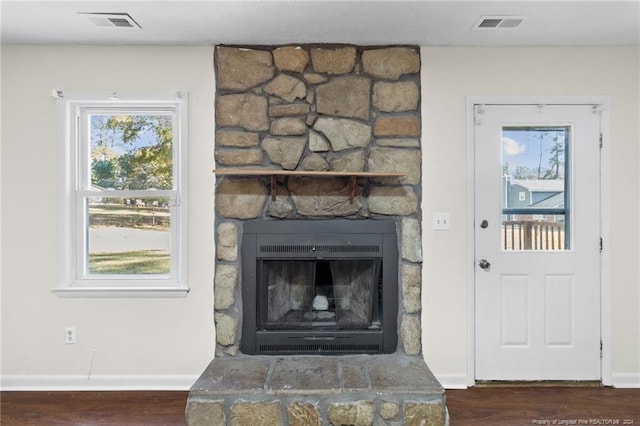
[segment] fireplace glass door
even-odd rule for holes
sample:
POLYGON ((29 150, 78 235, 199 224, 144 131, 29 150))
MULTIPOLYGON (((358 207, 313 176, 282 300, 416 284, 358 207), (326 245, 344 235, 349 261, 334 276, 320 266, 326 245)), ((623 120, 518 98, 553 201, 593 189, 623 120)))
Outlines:
POLYGON ((258 263, 263 284, 260 289, 260 298, 267 303, 259 303, 259 328, 266 330, 310 330, 329 330, 354 329, 377 330, 381 329, 381 300, 382 282, 381 259, 312 260, 297 259, 293 260, 263 260, 258 263))

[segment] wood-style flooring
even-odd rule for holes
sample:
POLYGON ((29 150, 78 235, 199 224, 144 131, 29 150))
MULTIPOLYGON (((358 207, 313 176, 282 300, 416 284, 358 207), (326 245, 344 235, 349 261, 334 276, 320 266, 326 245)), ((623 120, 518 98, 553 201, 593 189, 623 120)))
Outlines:
MULTIPOLYGON (((557 425, 640 425, 640 389, 617 389, 601 387, 558 387, 540 386, 502 387, 493 386, 472 388, 465 390, 446 390, 446 397, 452 426, 476 425, 509 426, 542 424, 557 425)), ((0 397, 0 422, 2 426, 23 425, 185 425, 184 411, 188 392, 134 391, 128 392, 1 392, 0 397)))

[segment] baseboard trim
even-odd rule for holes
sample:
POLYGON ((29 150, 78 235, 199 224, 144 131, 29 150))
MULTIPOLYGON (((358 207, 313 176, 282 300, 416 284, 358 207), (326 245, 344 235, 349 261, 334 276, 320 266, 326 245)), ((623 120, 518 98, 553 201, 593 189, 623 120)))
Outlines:
MULTIPOLYGON (((2 375, 0 379, 0 391, 103 391, 151 390, 188 391, 199 376, 195 375, 96 375, 88 378, 84 375, 2 375)), ((640 388, 640 373, 612 373, 612 385, 617 388, 640 388)), ((464 389, 468 388, 466 375, 446 374, 437 375, 437 379, 445 389, 464 389)))
POLYGON ((465 389, 468 387, 467 380, 467 376, 459 374, 446 374, 442 375, 436 375, 436 377, 442 386, 446 389, 465 389))
POLYGON ((96 375, 89 378, 85 375, 2 375, 0 379, 0 390, 5 391, 114 391, 149 390, 188 391, 199 375, 96 375))
POLYGON ((611 375, 612 383, 613 387, 620 388, 640 388, 640 373, 612 373, 611 375))

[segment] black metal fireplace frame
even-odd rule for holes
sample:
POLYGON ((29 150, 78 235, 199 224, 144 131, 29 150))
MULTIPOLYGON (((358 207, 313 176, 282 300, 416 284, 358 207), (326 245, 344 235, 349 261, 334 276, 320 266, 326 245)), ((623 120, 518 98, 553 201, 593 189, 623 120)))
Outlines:
POLYGON ((244 223, 241 251, 242 261, 242 301, 243 317, 240 350, 246 354, 324 354, 328 355, 361 353, 370 354, 396 352, 398 336, 397 326, 398 306, 398 248, 397 225, 394 220, 380 219, 353 220, 343 219, 325 220, 252 220, 244 223), (258 261, 262 259, 292 259, 329 260, 347 258, 380 258, 382 262, 382 308, 380 329, 362 330, 260 330, 258 317, 259 281, 258 261))

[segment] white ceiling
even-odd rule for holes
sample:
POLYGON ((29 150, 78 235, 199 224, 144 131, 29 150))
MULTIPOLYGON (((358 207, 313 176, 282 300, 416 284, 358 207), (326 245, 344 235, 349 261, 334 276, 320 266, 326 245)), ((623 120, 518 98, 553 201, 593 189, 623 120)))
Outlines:
POLYGON ((1 43, 59 44, 156 45, 273 44, 296 43, 348 43, 364 45, 408 44, 438 46, 575 46, 640 45, 640 0, 609 1, 553 1, 360 1, 356 0, 336 1, 175 1, 167 0, 91 1, 22 1, 1 0, 1 43), (95 27, 82 12, 127 13, 140 25, 142 29, 95 27), (514 15, 526 18, 518 28, 498 30, 477 30, 472 27, 484 15, 514 15))

